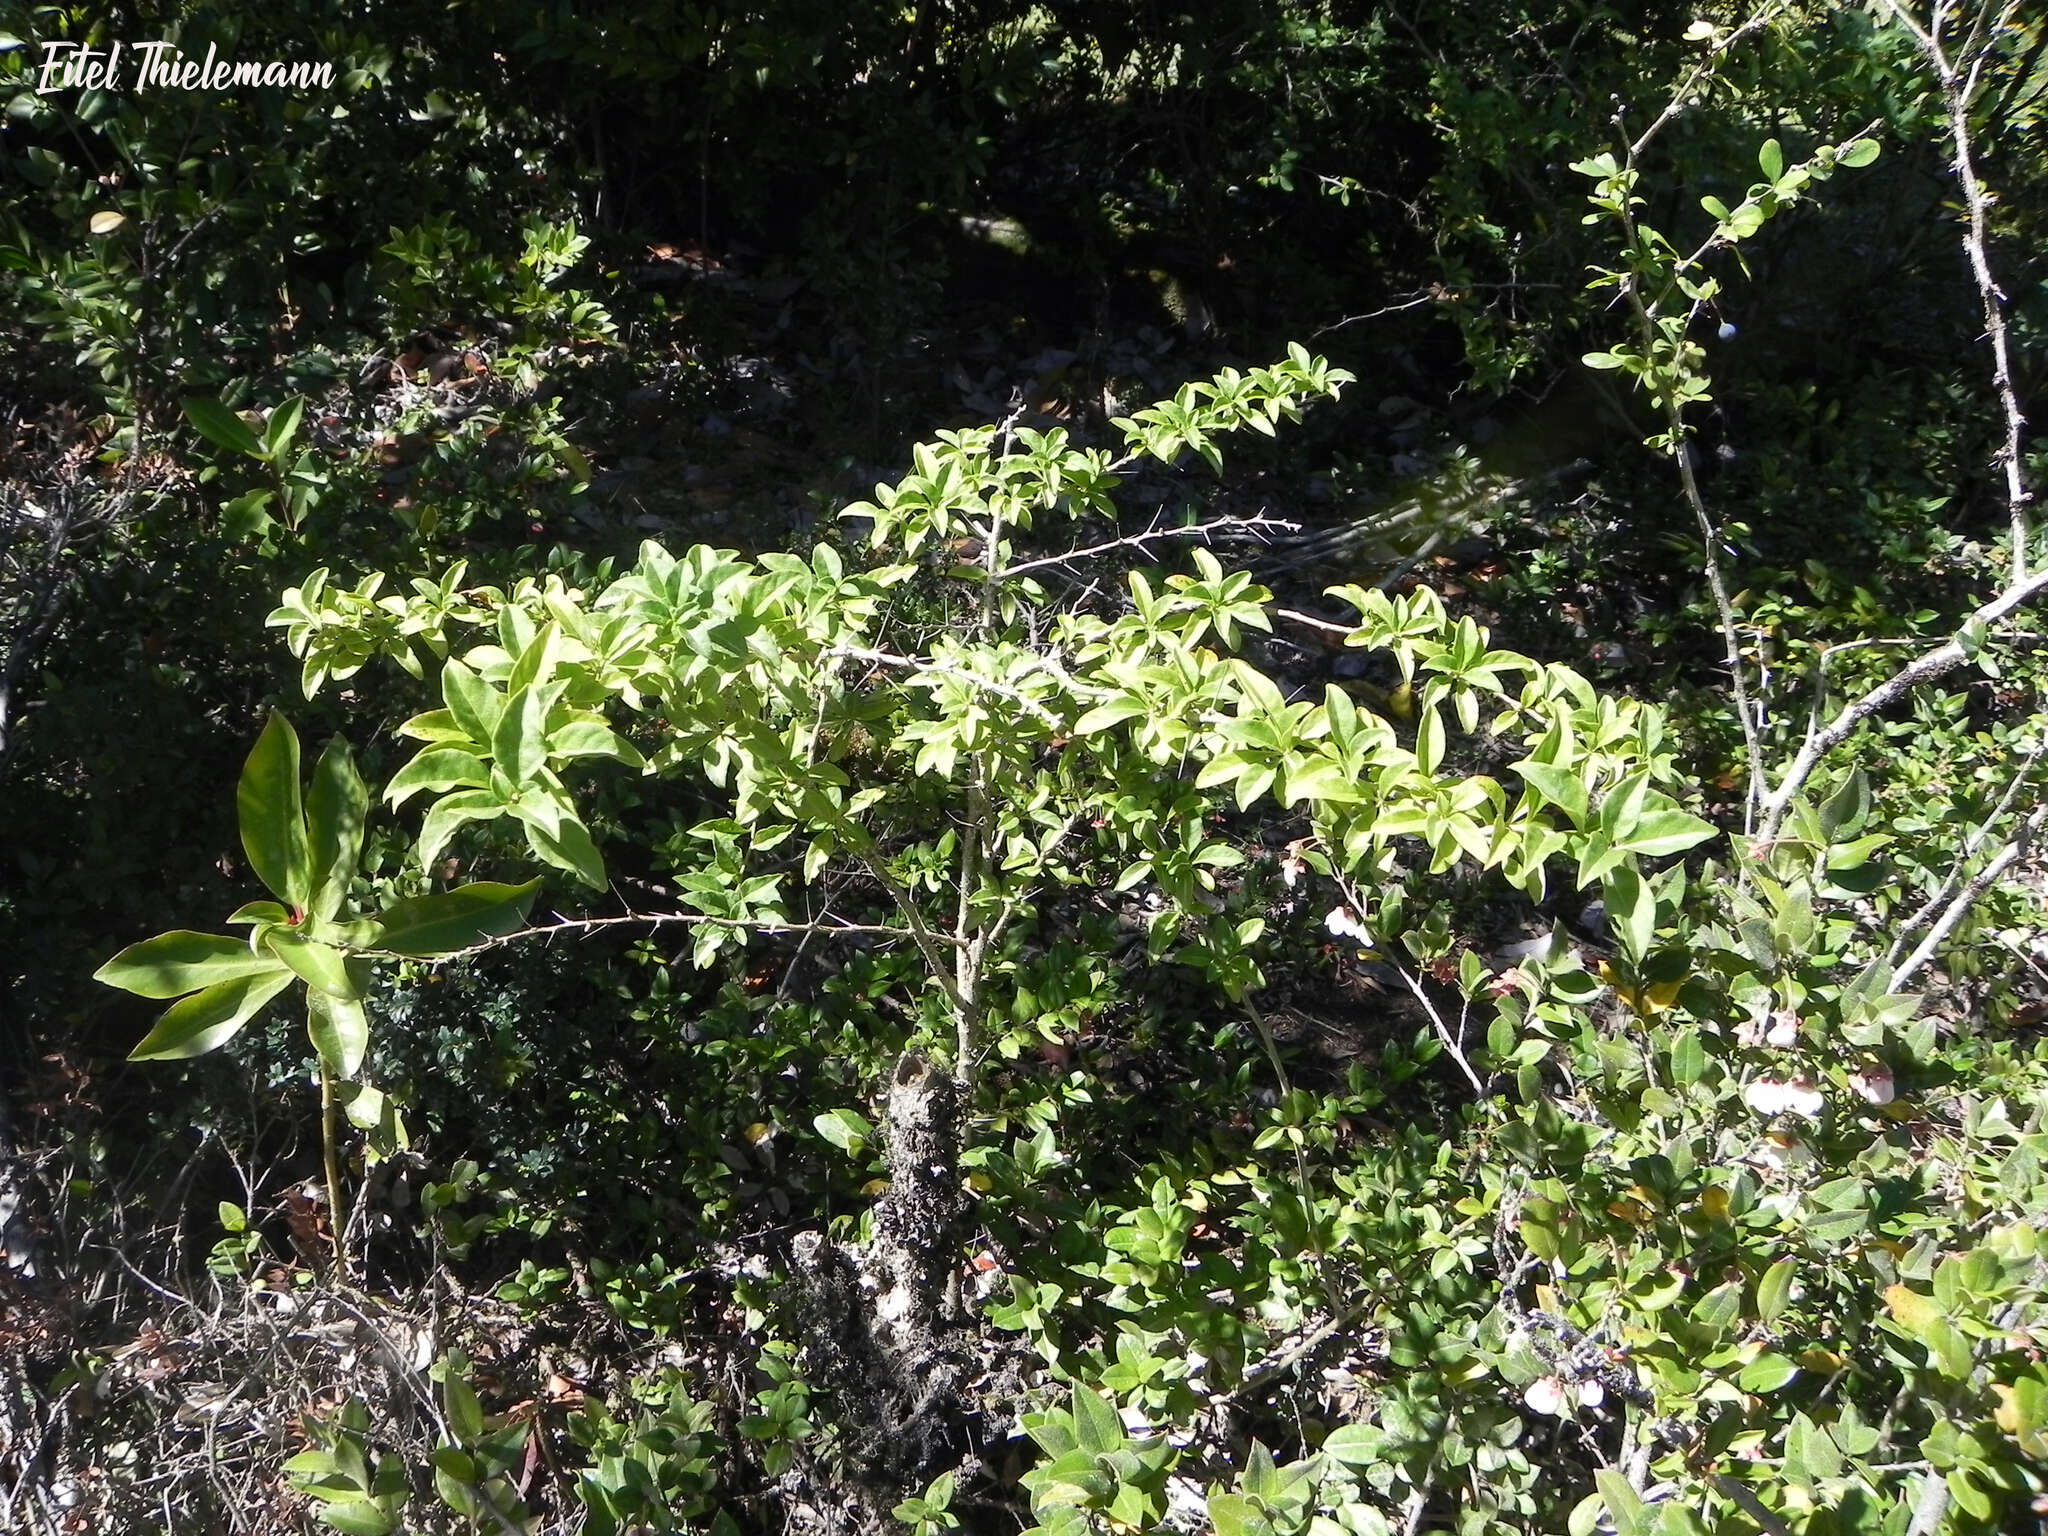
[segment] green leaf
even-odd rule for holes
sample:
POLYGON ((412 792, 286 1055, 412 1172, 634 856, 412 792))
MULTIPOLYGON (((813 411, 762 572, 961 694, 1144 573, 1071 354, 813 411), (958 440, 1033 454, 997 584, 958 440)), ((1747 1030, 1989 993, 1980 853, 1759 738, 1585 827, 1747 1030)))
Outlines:
POLYGON ((1794 1361, 1774 1352, 1767 1352, 1743 1367, 1737 1378, 1737 1385, 1745 1392, 1768 1395, 1779 1391, 1797 1377, 1800 1369, 1794 1361))
POLYGON ((1798 1261, 1789 1255, 1779 1259, 1767 1269, 1758 1284, 1757 1304, 1759 1319, 1767 1324, 1775 1323, 1787 1304, 1798 1269, 1798 1261))
POLYGON ((1640 1536, 1646 1529, 1645 1511, 1640 1499, 1620 1472, 1612 1469, 1602 1469, 1594 1473, 1596 1486, 1613 1519, 1619 1536, 1640 1536))
POLYGON ((382 1125, 390 1106, 387 1096, 379 1090, 366 1084, 353 1083, 343 1085, 344 1092, 338 1093, 348 1120, 359 1129, 376 1132, 382 1125))
POLYGON ((465 1378, 461 1363, 451 1358, 444 1366, 443 1383, 444 1412, 451 1437, 462 1446, 473 1446, 482 1438, 485 1426, 483 1413, 479 1400, 465 1378))
POLYGON ((291 915, 288 909, 276 901, 261 900, 244 904, 225 919, 231 924, 245 924, 263 926, 289 923, 291 915))
POLYGON ((239 782, 237 800, 242 844, 257 877, 275 895, 294 910, 303 912, 308 906, 312 881, 312 867, 301 800, 299 743, 295 732, 282 714, 274 712, 246 762, 239 782))
POLYGON ((163 999, 177 997, 221 982, 279 970, 278 962, 269 954, 255 953, 243 939, 176 929, 127 947, 93 973, 96 980, 143 997, 163 999))
POLYGON ((825 1140, 842 1150, 857 1157, 872 1138, 874 1126, 857 1112, 843 1108, 816 1115, 813 1121, 814 1127, 825 1140))
POLYGON ((272 409, 266 428, 263 445, 263 455, 275 461, 286 451, 299 428, 305 409, 304 397, 294 396, 272 409))
POLYGON ((1072 1392, 1073 1414, 1079 1450, 1092 1455, 1099 1455, 1123 1447, 1127 1438, 1117 1411, 1099 1394, 1076 1383, 1072 1392))
POLYGON ((1782 150, 1778 140, 1772 137, 1764 141, 1759 152, 1758 161, 1760 169, 1765 178, 1773 182, 1778 181, 1783 173, 1783 159, 1782 150))
POLYGON ((219 982, 172 1005, 129 1056, 130 1061, 186 1059, 203 1055, 227 1043, 262 1006, 294 982, 294 974, 279 964, 264 972, 219 982))
POLYGON ((1086 712, 1076 722, 1073 728, 1074 736, 1087 736, 1101 732, 1126 720, 1143 716, 1147 712, 1144 704, 1139 700, 1126 696, 1098 705, 1086 712))
POLYGON ((508 807, 494 792, 487 790, 467 790, 446 797, 432 806, 423 821, 418 847, 418 855, 423 863, 431 864, 459 827, 469 821, 494 819, 507 813, 508 807))
POLYGON ((1577 775, 1554 765, 1524 760, 1513 764, 1515 771, 1547 801, 1562 808, 1575 824, 1583 826, 1589 811, 1589 795, 1584 783, 1577 775))
POLYGON ((516 931, 524 925, 528 909, 542 882, 537 878, 517 886, 493 882, 474 882, 446 891, 400 901, 378 915, 382 930, 378 948, 413 958, 437 958, 516 931))
POLYGON ((1718 829, 1708 822, 1673 806, 1664 809, 1650 810, 1636 818, 1626 836, 1615 838, 1615 848, 1647 857, 1655 857, 1683 851, 1720 834, 1718 829))
POLYGON ((181 403, 184 413, 201 435, 219 447, 258 459, 266 458, 264 446, 247 424, 216 397, 195 395, 184 398, 181 403))
POLYGON ((1679 1086, 1689 1086, 1699 1081, 1706 1069, 1707 1056, 1698 1031, 1688 1028, 1679 1032, 1672 1042, 1669 1055, 1672 1078, 1679 1086))
POLYGON ((368 802, 368 791, 353 761, 347 740, 338 735, 329 740, 314 768, 306 807, 309 849, 314 879, 310 915, 323 921, 338 914, 359 863, 368 802))
POLYGON ((484 787, 490 783, 489 765, 473 752, 453 747, 438 747, 422 751, 394 776, 384 790, 384 800, 395 807, 422 790, 440 792, 457 787, 484 787))
POLYGON ((455 723, 480 747, 491 745, 506 699, 459 660, 451 657, 444 663, 441 681, 443 698, 455 723))
POLYGON ((278 928, 264 932, 260 942, 312 988, 338 997, 359 996, 360 991, 341 951, 288 929, 278 928))
POLYGON ((347 1499, 327 1504, 318 1511, 318 1519, 346 1536, 388 1536, 399 1528, 397 1518, 380 1506, 365 1499, 347 1499))
POLYGON ((1263 1512, 1249 1498, 1233 1493, 1216 1493, 1210 1495, 1207 1502, 1208 1511, 1216 1536, 1272 1536, 1273 1528, 1263 1512))
POLYGON ((546 752, 550 759, 570 759, 595 756, 611 757, 631 767, 645 767, 645 761, 639 751, 601 722, 588 720, 573 720, 548 735, 546 752))
POLYGON ((360 1067, 367 1048, 369 1030, 366 1014, 360 999, 333 995, 309 986, 307 997, 307 1025, 309 1038, 320 1058, 339 1078, 353 1078, 360 1067))
POLYGON ((1654 941, 1657 907, 1656 897, 1631 865, 1622 865, 1607 874, 1603 882, 1603 894, 1610 926, 1623 943, 1624 953, 1637 961, 1647 953, 1654 941))
POLYGON ((607 888, 608 880, 602 858, 582 822, 570 815, 564 815, 556 832, 550 833, 529 820, 525 824, 529 844, 542 859, 573 874, 587 885, 600 890, 607 888))
POLYGON ((545 724, 547 701, 541 688, 529 685, 511 694, 500 715, 491 739, 492 753, 497 765, 518 786, 530 781, 546 761, 547 739, 545 724))
POLYGON ((1880 155, 1880 144, 1874 139, 1859 139, 1842 147, 1837 157, 1837 165, 1850 168, 1860 168, 1874 162, 1880 155))

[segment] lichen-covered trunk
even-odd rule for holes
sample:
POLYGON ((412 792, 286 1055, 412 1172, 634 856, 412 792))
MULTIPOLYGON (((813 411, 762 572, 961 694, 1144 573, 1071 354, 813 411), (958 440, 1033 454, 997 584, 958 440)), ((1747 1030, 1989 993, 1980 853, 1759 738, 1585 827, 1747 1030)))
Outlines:
POLYGON ((881 1530, 895 1502, 976 1456, 979 1403, 974 1381, 989 1365, 959 1295, 968 1210, 959 1175, 964 1094, 953 1075, 908 1052, 898 1062, 887 1098, 888 1189, 875 1203, 871 1241, 857 1247, 837 1244, 817 1233, 799 1239, 795 1252, 803 1296, 803 1357, 807 1376, 831 1398, 827 1411, 842 1429, 835 1455, 846 1479, 840 1491, 859 1503, 856 1526, 881 1530))

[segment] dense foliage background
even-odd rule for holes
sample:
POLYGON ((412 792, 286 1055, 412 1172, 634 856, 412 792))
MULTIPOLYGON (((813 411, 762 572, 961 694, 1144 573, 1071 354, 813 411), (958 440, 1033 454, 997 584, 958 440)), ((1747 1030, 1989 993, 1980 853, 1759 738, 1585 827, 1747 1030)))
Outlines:
POLYGON ((1217 4, 282 4, 0 7, 0 808, 0 1530, 1214 1530, 1221 1536, 1500 1530, 2033 1530, 2048 1500, 2048 1159, 2041 680, 2029 488, 2047 469, 2018 424, 2048 410, 2048 24, 2011 5, 1217 4), (261 851, 304 767, 345 801, 338 732, 366 783, 428 798, 372 811, 317 923, 542 878, 454 944, 328 933, 355 969, 305 1015, 286 993, 212 1055, 131 1064, 158 1008, 93 979, 123 947, 280 895, 249 948, 289 946, 308 894, 261 851), (159 40, 195 56, 334 63, 331 89, 35 89, 46 44, 159 40), (1946 656, 1821 741, 1814 729, 1926 655, 1946 656), (500 796, 457 832, 448 793, 500 796))

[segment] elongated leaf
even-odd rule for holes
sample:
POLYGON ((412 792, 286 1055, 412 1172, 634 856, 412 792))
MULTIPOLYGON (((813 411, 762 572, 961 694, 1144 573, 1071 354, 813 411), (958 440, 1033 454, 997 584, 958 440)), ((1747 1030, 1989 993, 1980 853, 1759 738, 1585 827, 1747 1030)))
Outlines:
POLYGON ((435 803, 423 821, 418 850, 422 862, 431 864, 459 827, 469 821, 493 819, 506 813, 507 807, 493 792, 486 790, 466 790, 449 796, 435 803))
POLYGON ((237 800, 242 843, 254 872, 266 887, 289 906, 302 912, 308 906, 313 873, 301 801, 299 741, 285 716, 274 712, 245 764, 239 785, 237 800))
POLYGON ((265 458, 264 446, 253 431, 232 411, 215 396, 189 396, 182 401, 183 412, 202 436, 219 447, 259 459, 265 458))
POLYGON ((338 1076, 345 1079, 352 1078, 360 1068, 368 1044, 368 1021, 360 999, 335 995, 309 986, 307 997, 308 1036, 323 1062, 338 1076))
POLYGON ((359 863, 369 795, 345 739, 338 735, 329 740, 314 768, 307 803, 308 841, 315 885, 311 902, 311 916, 325 921, 338 914, 359 863))
POLYGON ((267 423, 264 442, 264 452, 273 460, 286 451, 297 432, 304 414, 305 402, 303 397, 294 396, 274 408, 267 423))
POLYGON ((1787 1305, 1798 1269, 1798 1261, 1789 1255, 1774 1262, 1764 1273, 1758 1283, 1758 1316, 1765 1325, 1774 1324, 1787 1305))
POLYGON ((1644 856, 1659 856, 1683 851, 1718 835, 1718 829, 1708 822, 1674 806, 1641 814, 1626 838, 1617 840, 1614 847, 1644 856))
POLYGON ((113 957, 95 972, 95 980, 147 998, 173 998, 227 981, 278 970, 278 962, 268 955, 254 953, 242 938, 176 929, 130 946, 113 957))
POLYGON ((579 820, 563 817, 558 832, 551 834, 529 820, 525 824, 529 844, 543 860, 575 875, 587 885, 602 890, 609 884, 603 861, 587 830, 579 820))
POLYGON ((530 685, 520 688, 509 696, 491 740, 494 761, 516 785, 524 785, 546 761, 547 741, 545 725, 546 703, 539 688, 530 685))
POLYGON ((383 930, 381 947, 391 952, 415 958, 436 958, 518 930, 525 922, 528 909, 542 882, 538 878, 516 886, 493 882, 473 882, 451 890, 398 902, 379 915, 383 930))
POLYGON ((489 764, 472 752, 455 747, 435 747, 420 752, 385 786, 384 799, 395 807, 422 790, 438 792, 457 787, 481 787, 489 785, 489 764))
POLYGON ((1583 826, 1588 815, 1589 797, 1583 781, 1575 774, 1550 764, 1525 760, 1513 764, 1515 771, 1547 801, 1563 809, 1575 825, 1583 826))
POLYGON ((504 697, 460 661, 452 657, 444 664, 441 682, 444 700, 455 724, 481 747, 492 742, 504 704, 504 697))
POLYGON ((1607 914, 1612 929, 1625 943, 1625 953, 1638 960, 1647 953, 1654 940, 1657 905, 1655 897, 1634 868, 1624 865, 1608 873, 1604 881, 1604 895, 1607 914))
POLYGON ((219 982, 174 1004, 160 1018, 142 1042, 128 1056, 133 1061, 184 1059, 203 1055, 227 1043, 262 1006, 294 982, 294 974, 279 964, 267 971, 219 982))
POLYGON ((351 996, 357 990, 347 970, 342 952, 326 944, 315 942, 289 929, 271 929, 265 936, 263 942, 277 958, 315 990, 339 997, 351 996))
POLYGON ((553 759, 567 759, 592 756, 612 757, 632 767, 643 767, 645 762, 639 751, 599 721, 573 720, 548 735, 547 756, 553 759))

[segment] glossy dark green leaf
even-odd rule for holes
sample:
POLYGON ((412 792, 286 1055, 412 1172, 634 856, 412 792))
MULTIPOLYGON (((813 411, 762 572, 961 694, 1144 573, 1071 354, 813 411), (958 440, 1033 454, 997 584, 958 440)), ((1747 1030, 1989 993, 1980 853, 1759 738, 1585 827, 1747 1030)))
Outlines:
POLYGON ((274 712, 245 764, 238 787, 237 801, 242 844, 255 874, 272 893, 290 907, 303 912, 309 904, 312 881, 312 867, 301 800, 299 743, 295 732, 283 715, 274 712))
POLYGON ((278 970, 278 963, 271 955, 254 952, 242 938, 175 929, 125 948, 93 973, 97 981, 149 998, 172 998, 226 981, 278 970))
POLYGON ((310 986, 307 995, 307 1021, 309 1038, 321 1059, 334 1074, 344 1079, 352 1078, 359 1069, 367 1048, 369 1033, 367 1018, 361 999, 334 995, 310 986))
POLYGON ((309 913, 319 919, 330 919, 339 912, 359 864, 369 793, 354 763, 349 745, 339 734, 329 740, 314 768, 307 800, 308 841, 314 881, 309 913))
POLYGON ((474 882, 451 890, 398 902, 379 915, 383 931, 380 948, 413 958, 437 958, 516 931, 525 923, 526 913, 541 883, 538 878, 516 886, 492 882, 474 882))
POLYGON ((270 970, 217 983, 176 1003, 162 1015, 144 1040, 128 1056, 133 1061, 184 1059, 204 1055, 229 1041, 263 1005, 295 982, 295 975, 280 964, 270 970))
POLYGON ((274 955, 312 988, 336 996, 352 996, 357 991, 340 950, 287 928, 267 930, 261 941, 274 955))
POLYGON ((264 446, 252 429, 215 396, 187 396, 181 403, 185 416, 206 440, 224 449, 259 459, 266 457, 264 446))

